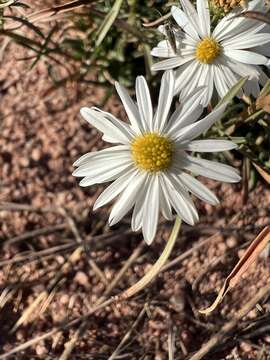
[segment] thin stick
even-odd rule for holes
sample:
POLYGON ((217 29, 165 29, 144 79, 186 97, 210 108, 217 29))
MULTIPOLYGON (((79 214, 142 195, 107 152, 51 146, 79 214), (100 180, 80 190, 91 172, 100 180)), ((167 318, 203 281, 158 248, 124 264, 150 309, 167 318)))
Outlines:
POLYGON ((167 14, 163 16, 152 22, 148 23, 143 23, 143 26, 147 28, 154 27, 163 23, 171 17, 171 13, 167 13, 167 14))
POLYGON ((226 323, 217 334, 212 337, 209 341, 202 346, 202 348, 191 357, 190 360, 200 360, 219 343, 223 341, 224 337, 236 327, 241 319, 265 296, 270 292, 270 281, 267 285, 260 289, 251 300, 240 309, 236 315, 231 321, 226 323))
POLYGON ((28 240, 39 236, 46 235, 62 230, 67 228, 67 226, 64 222, 63 224, 53 225, 54 226, 49 226, 34 230, 26 232, 22 234, 9 239, 4 242, 6 244, 4 245, 9 244, 10 245, 21 241, 28 240))
POLYGON ((138 324, 146 312, 147 306, 147 304, 145 304, 143 308, 140 312, 137 318, 132 325, 129 330, 122 339, 121 341, 108 360, 113 360, 118 356, 123 345, 127 342, 135 328, 136 328, 138 324))

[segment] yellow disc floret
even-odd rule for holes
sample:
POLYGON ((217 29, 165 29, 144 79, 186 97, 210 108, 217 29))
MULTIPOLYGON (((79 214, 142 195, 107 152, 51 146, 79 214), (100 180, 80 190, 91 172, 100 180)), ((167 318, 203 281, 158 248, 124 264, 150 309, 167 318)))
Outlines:
POLYGON ((173 152, 173 147, 171 141, 167 137, 159 135, 155 133, 146 133, 146 134, 136 137, 131 146, 132 157, 137 167, 143 170, 151 172, 156 172, 161 171, 167 169, 171 165, 173 152))
POLYGON ((221 49, 221 47, 217 41, 210 37, 206 37, 198 43, 196 50, 196 56, 197 60, 201 62, 201 63, 210 64, 217 58, 220 53, 221 49))

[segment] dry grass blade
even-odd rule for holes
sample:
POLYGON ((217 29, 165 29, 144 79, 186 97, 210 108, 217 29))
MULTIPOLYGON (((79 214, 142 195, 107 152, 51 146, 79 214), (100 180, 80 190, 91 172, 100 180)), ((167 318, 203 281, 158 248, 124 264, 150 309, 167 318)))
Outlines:
POLYGON ((199 310, 200 313, 207 315, 211 313, 218 305, 222 300, 228 291, 236 285, 240 280, 243 274, 250 266, 256 259, 266 246, 270 240, 270 227, 267 225, 253 241, 247 249, 244 254, 226 279, 213 304, 209 307, 203 310, 199 310))
POLYGON ((168 339, 168 360, 174 360, 175 346, 175 332, 172 326, 171 326, 169 330, 168 339))
POLYGON ((5 304, 12 299, 16 292, 16 289, 11 289, 8 287, 6 287, 2 292, 0 296, 0 309, 4 308, 5 304))
POLYGON ((270 183, 270 174, 268 173, 260 167, 257 164, 253 163, 254 166, 258 172, 269 185, 270 183))
POLYGON ((110 11, 105 18, 100 27, 98 31, 98 37, 96 41, 96 47, 98 47, 102 42, 109 31, 111 27, 116 19, 120 10, 123 0, 115 0, 114 4, 110 11))
POLYGON ((75 0, 62 5, 50 7, 31 14, 28 16, 28 20, 32 22, 44 21, 48 21, 50 19, 55 17, 56 16, 73 10, 84 5, 87 5, 92 1, 88 0, 75 0))

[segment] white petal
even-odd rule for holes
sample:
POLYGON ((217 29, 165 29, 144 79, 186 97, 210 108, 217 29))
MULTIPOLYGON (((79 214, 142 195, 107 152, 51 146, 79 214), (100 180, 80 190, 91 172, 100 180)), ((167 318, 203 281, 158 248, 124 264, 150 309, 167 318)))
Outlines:
POLYGON ((268 59, 264 56, 251 51, 244 50, 228 49, 224 48, 224 54, 229 57, 237 61, 247 64, 251 64, 266 65, 268 61, 268 59))
POLYGON ((206 160, 193 157, 189 155, 183 156, 182 154, 182 158, 177 161, 182 164, 178 167, 190 171, 197 175, 201 175, 218 181, 230 182, 229 183, 239 182, 241 179, 236 169, 228 165, 223 164, 213 161, 206 160))
POLYGON ((149 186, 148 187, 144 203, 143 209, 143 224, 142 228, 145 241, 149 245, 151 244, 155 236, 157 229, 159 210, 159 179, 158 175, 151 177, 149 186))
POLYGON ((122 193, 119 198, 116 202, 113 207, 109 218, 109 222, 110 226, 114 225, 122 219, 133 206, 135 202, 138 195, 139 191, 141 191, 143 182, 145 181, 146 175, 147 174, 138 173, 135 177, 131 183, 129 183, 125 190, 122 193))
POLYGON ((98 159, 102 157, 104 158, 113 157, 118 155, 124 152, 130 152, 130 146, 128 145, 119 145, 117 146, 110 147, 99 151, 95 151, 87 153, 82 156, 76 161, 74 162, 73 166, 79 166, 87 164, 88 161, 94 159, 92 158, 98 159))
POLYGON ((132 168, 123 175, 116 180, 101 193, 97 199, 93 207, 93 210, 95 210, 111 201, 112 200, 122 192, 137 173, 137 171, 136 170, 132 168))
POLYGON ((194 205, 190 197, 186 192, 183 186, 178 179, 171 174, 167 174, 164 178, 168 185, 167 187, 170 200, 171 204, 179 216, 187 223, 193 226, 197 220, 198 222, 198 215, 194 205))
MULTIPOLYGON (((236 84, 239 79, 239 76, 234 73, 233 72, 228 65, 227 66, 225 60, 223 64, 223 59, 221 59, 222 64, 221 62, 220 66, 223 72, 223 75, 229 89, 230 89, 236 84)), ((237 96, 241 97, 243 93, 242 90, 240 90, 237 96)))
POLYGON ((216 64, 218 65, 213 65, 214 69, 213 71, 214 77, 214 81, 215 87, 218 93, 220 98, 222 98, 226 95, 229 90, 229 88, 226 82, 224 74, 222 70, 221 69, 220 64, 216 64))
POLYGON ((87 176, 80 181, 80 186, 84 187, 89 186, 96 184, 100 184, 105 182, 112 181, 116 179, 124 173, 134 167, 133 163, 129 162, 123 163, 122 161, 122 164, 116 167, 112 167, 108 168, 105 165, 104 168, 99 169, 99 172, 92 173, 91 175, 87 176))
POLYGON ((181 129, 176 133, 173 135, 175 139, 179 142, 184 143, 182 142, 190 141, 195 138, 197 137, 203 132, 209 129, 220 117, 224 111, 227 105, 227 103, 226 103, 214 109, 211 113, 201 120, 197 121, 196 123, 189 125, 181 129))
POLYGON ((204 185, 192 176, 183 172, 178 175, 181 181, 188 191, 190 192, 200 199, 212 205, 216 205, 220 202, 219 201, 213 192, 210 190, 204 185))
POLYGON ((223 48, 234 49, 249 49, 256 46, 265 44, 269 42, 270 42, 270 34, 264 33, 261 33, 257 34, 253 34, 255 35, 250 34, 247 38, 242 38, 237 39, 233 38, 230 40, 224 41, 223 46, 223 48))
POLYGON ((140 115, 144 130, 149 131, 147 130, 152 130, 153 122, 153 111, 151 99, 149 89, 146 81, 144 77, 139 75, 136 79, 136 94, 139 110, 140 115))
POLYGON ((175 90, 175 94, 179 93, 184 88, 189 86, 193 81, 194 76, 197 72, 200 67, 200 63, 195 60, 192 61, 187 63, 181 66, 176 72, 175 90))
POLYGON ((206 0, 197 0, 197 8, 199 23, 201 29, 201 33, 202 33, 206 36, 210 36, 210 18, 208 1, 206 0))
POLYGON ((257 79, 251 79, 245 83, 243 87, 244 93, 248 96, 252 95, 253 96, 256 98, 259 96, 260 90, 259 83, 257 79))
POLYGON ((184 127, 193 123, 198 120, 198 119, 202 113, 203 109, 202 105, 200 105, 201 99, 207 90, 203 87, 198 88, 192 93, 190 95, 181 105, 177 107, 175 111, 170 118, 168 124, 166 128, 166 133, 171 136, 177 131, 184 127))
POLYGON ((209 104, 205 101, 210 97, 208 93, 208 92, 212 91, 213 84, 209 83, 210 79, 208 75, 209 72, 211 68, 212 67, 207 64, 199 64, 199 66, 194 74, 190 83, 186 85, 186 87, 182 89, 180 96, 180 101, 184 101, 184 99, 188 97, 191 93, 199 87, 204 86, 207 91, 203 94, 201 99, 200 101, 202 105, 206 107, 209 104))
POLYGON ((82 165, 75 169, 72 175, 77 177, 90 176, 92 177, 99 176, 100 173, 108 171, 112 168, 116 168, 123 164, 127 164, 132 163, 132 159, 130 151, 126 152, 121 151, 119 154, 113 153, 109 155, 104 153, 98 154, 94 157, 89 159, 82 165))
POLYGON ((259 72, 256 68, 255 66, 251 65, 244 64, 242 63, 229 58, 230 57, 225 57, 224 59, 226 63, 227 66, 231 68, 233 72, 234 72, 242 77, 249 76, 250 78, 254 78, 258 79, 259 77, 259 72))
POLYGON ((199 18, 195 8, 189 0, 180 0, 181 5, 185 13, 188 18, 190 23, 196 31, 199 36, 200 34, 200 37, 204 37, 205 34, 202 33, 199 24, 199 18))
MULTIPOLYGON (((260 27, 261 24, 257 20, 248 19, 244 17, 240 17, 234 18, 235 15, 239 14, 238 8, 232 11, 222 19, 219 22, 213 32, 212 36, 219 41, 229 38, 237 34, 244 34, 245 31, 253 29, 254 25, 260 27)), ((248 3, 248 10, 255 10, 257 5, 252 1, 248 3)))
POLYGON ((184 150, 199 152, 215 152, 231 150, 237 148, 237 144, 227 140, 214 140, 208 139, 206 140, 198 140, 192 141, 184 146, 183 147, 184 150))
POLYGON ((142 126, 139 113, 138 108, 133 101, 124 87, 117 82, 116 81, 115 86, 115 87, 122 102, 133 129, 137 132, 135 133, 141 132, 142 128, 142 126))
POLYGON ((150 179, 151 175, 148 175, 145 180, 137 197, 133 211, 132 216, 131 227, 133 231, 137 231, 142 227, 143 221, 143 211, 144 207, 143 207, 145 200, 145 194, 146 194, 150 179))
POLYGON ((172 220, 173 218, 172 211, 169 199, 169 195, 166 182, 163 177, 161 174, 160 179, 160 207, 162 214, 166 220, 172 220))
POLYGON ((94 176, 87 176, 82 180, 80 181, 79 185, 83 187, 85 187, 106 182, 109 182, 114 180, 121 176, 129 170, 134 168, 134 164, 125 164, 125 163, 115 168, 111 168, 105 172, 104 171, 99 173, 94 176))
POLYGON ((87 108, 85 107, 80 110, 82 116, 93 126, 103 133, 106 138, 110 140, 109 142, 118 143, 129 144, 132 137, 132 132, 129 125, 113 117, 108 118, 108 117, 104 115, 109 113, 100 112, 93 109, 87 108))
POLYGON ((159 62, 152 65, 151 70, 154 71, 165 70, 172 69, 176 67, 178 67, 190 61, 195 57, 193 56, 188 56, 186 57, 173 57, 159 62))
POLYGON ((154 120, 154 130, 157 131, 162 132, 167 120, 168 114, 170 110, 173 97, 175 80, 174 75, 172 71, 166 71, 162 77, 159 96, 157 109, 156 112, 154 120))
MULTIPOLYGON (((171 11, 171 13, 174 19, 180 27, 181 28, 193 39, 195 40, 199 40, 198 32, 196 28, 192 22, 190 22, 190 18, 187 15, 187 14, 177 7, 176 6, 172 6, 171 11)), ((195 13, 197 14, 195 10, 194 8, 195 13)))
MULTIPOLYGON (((151 55, 155 57, 166 58, 171 58, 178 59, 178 57, 176 57, 176 55, 174 51, 170 46, 168 43, 168 46, 166 47, 167 48, 158 46, 152 49, 151 51, 151 55)), ((161 70, 159 69, 154 69, 157 70, 161 70)))

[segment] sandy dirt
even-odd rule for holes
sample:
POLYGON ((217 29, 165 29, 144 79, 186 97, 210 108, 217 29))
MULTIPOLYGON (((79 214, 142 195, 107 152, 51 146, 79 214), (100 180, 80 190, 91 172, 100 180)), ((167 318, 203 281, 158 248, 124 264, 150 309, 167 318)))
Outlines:
MULTIPOLYGON (((194 247, 185 258, 158 276, 156 280, 138 295, 125 302, 103 308, 91 315, 81 328, 80 321, 67 329, 62 323, 76 319, 89 312, 105 291, 132 254, 137 255, 110 294, 116 295, 139 280, 160 255, 168 238, 172 224, 161 220, 157 237, 152 247, 143 245, 141 233, 134 234, 129 231, 129 217, 111 229, 107 225, 109 206, 93 212, 92 206, 103 186, 81 189, 72 174, 72 164, 80 155, 103 147, 100 135, 79 116, 81 106, 101 105, 106 94, 103 88, 74 82, 47 94, 47 90, 51 85, 47 72, 46 62, 42 60, 30 71, 28 62, 20 61, 26 51, 13 44, 6 49, 0 70, 1 101, 0 112, 0 153, 1 201, 16 203, 13 207, 0 205, 0 288, 0 353, 5 353, 24 343, 57 327, 56 333, 13 355, 13 359, 56 359, 61 355, 71 339, 75 342, 69 359, 108 359, 134 324, 134 329, 120 350, 118 359, 168 359, 168 338, 175 345, 175 359, 187 359, 215 334, 267 283, 270 273, 268 256, 260 257, 244 275, 240 284, 227 294, 221 305, 208 317, 199 314, 197 310, 210 305, 227 276, 247 246, 270 220, 270 192, 265 182, 258 177, 256 188, 250 191, 247 202, 243 205, 242 184, 226 185, 203 180, 220 198, 221 204, 215 208, 196 201, 201 217, 197 227, 183 225, 170 261, 194 247), (23 210, 20 205, 30 206, 23 210)), ((268 296, 244 318, 225 341, 208 354, 204 359, 270 359, 270 337, 269 318, 270 304, 268 296)), ((124 114, 117 97, 112 95, 104 108, 123 118, 124 114)))

